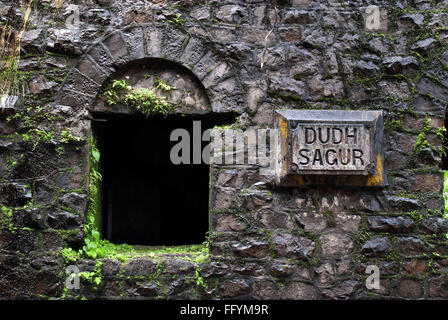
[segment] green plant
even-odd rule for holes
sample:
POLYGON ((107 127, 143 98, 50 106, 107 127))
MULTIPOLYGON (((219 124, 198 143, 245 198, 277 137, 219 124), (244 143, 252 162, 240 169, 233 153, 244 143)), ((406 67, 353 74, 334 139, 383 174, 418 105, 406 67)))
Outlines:
POLYGON ((74 262, 78 259, 78 253, 74 250, 71 248, 65 248, 60 251, 60 252, 63 258, 67 263, 74 262))
MULTIPOLYGON (((141 88, 137 91, 127 83, 126 79, 118 80, 114 79, 111 82, 103 93, 103 97, 105 98, 108 105, 112 105, 122 103, 128 107, 142 113, 148 117, 149 115, 160 114, 166 116, 172 108, 165 97, 158 97, 151 89, 141 88)), ((175 88, 171 86, 163 79, 155 80, 156 87, 167 92, 175 88)))
POLYGON ((65 143, 67 144, 73 142, 79 142, 84 141, 84 138, 76 136, 73 133, 70 129, 67 129, 62 131, 60 137, 61 135, 60 141, 61 143, 65 143))
POLYGON ((86 235, 85 239, 85 243, 79 254, 82 256, 94 259, 107 257, 114 254, 118 250, 126 249, 131 251, 132 247, 125 245, 115 245, 106 240, 102 239, 99 230, 101 226, 101 185, 102 177, 99 169, 100 153, 96 146, 96 142, 92 134, 91 139, 90 173, 89 175, 89 205, 87 215, 87 221, 84 227, 84 231, 86 235))
POLYGON ((114 79, 106 89, 103 93, 103 96, 106 100, 107 104, 111 105, 116 104, 118 103, 120 99, 119 94, 123 91, 128 90, 126 91, 131 91, 133 88, 129 85, 125 79, 121 80, 116 80, 114 79))
POLYGON ((413 211, 408 212, 408 214, 411 218, 417 222, 419 222, 423 219, 423 215, 417 210, 413 210, 413 211))
POLYGON ((123 251, 132 252, 133 248, 128 245, 115 245, 104 239, 102 239, 99 231, 101 226, 101 183, 102 177, 99 169, 100 153, 96 146, 96 142, 93 136, 91 136, 90 142, 90 161, 89 184, 89 204, 87 214, 87 220, 84 226, 85 239, 83 247, 78 251, 68 248, 61 250, 61 254, 67 262, 75 261, 79 258, 84 258, 97 259, 110 257, 116 255, 118 251, 123 251))
POLYGON ((80 279, 86 281, 91 284, 94 285, 94 289, 97 289, 100 284, 101 286, 102 280, 102 268, 103 262, 99 261, 98 261, 95 266, 93 271, 91 272, 80 272, 79 275, 80 279))
POLYGON ((442 143, 442 145, 439 149, 439 151, 440 155, 444 157, 448 155, 447 152, 448 147, 447 145, 448 141, 447 136, 447 130, 445 126, 442 126, 436 130, 436 134, 440 139, 442 143))
POLYGON ((445 201, 444 214, 445 218, 447 218, 448 220, 448 171, 444 171, 444 178, 443 191, 444 203, 445 201))
POLYGON ((65 150, 64 147, 60 146, 58 146, 55 150, 59 155, 63 154, 65 150))
POLYGON ((173 23, 181 26, 184 25, 185 21, 182 17, 180 13, 176 13, 174 17, 168 20, 167 19, 168 23, 173 23))
POLYGON ((133 91, 125 96, 125 101, 126 105, 142 113, 147 117, 151 115, 157 114, 161 114, 165 116, 169 113, 169 105, 166 99, 161 97, 156 96, 152 90, 146 88, 142 88, 138 91, 132 90, 133 91))
POLYGON ((41 129, 34 129, 30 131, 35 134, 37 138, 37 141, 34 142, 34 147, 38 146, 37 145, 40 141, 47 142, 47 143, 54 139, 54 133, 50 131, 48 131, 41 129))
POLYGON ((327 222, 327 225, 330 227, 335 227, 336 225, 335 215, 333 211, 331 210, 326 210, 322 213, 325 218, 326 218, 327 222))
POLYGON ((201 270, 202 271, 200 267, 197 267, 195 271, 195 275, 194 277, 196 285, 205 288, 207 288, 207 286, 201 274, 201 270))
POLYGON ((430 146, 427 140, 427 134, 431 129, 430 123, 430 119, 426 116, 425 116, 423 129, 422 130, 418 135, 415 143, 413 147, 413 150, 418 153, 419 152, 424 149, 429 147, 430 146))
POLYGON ((423 132, 421 132, 417 137, 416 141, 413 147, 414 151, 418 152, 430 146, 427 140, 426 134, 423 132))
POLYGON ((170 91, 174 89, 175 89, 175 87, 170 85, 167 81, 159 77, 157 77, 154 82, 156 87, 156 88, 160 89, 164 91, 170 91))
POLYGON ((17 229, 12 222, 12 218, 14 210, 11 208, 4 206, 3 207, 2 205, 1 210, 3 216, 0 222, 1 227, 7 229, 12 233, 14 233, 16 230, 17 229))

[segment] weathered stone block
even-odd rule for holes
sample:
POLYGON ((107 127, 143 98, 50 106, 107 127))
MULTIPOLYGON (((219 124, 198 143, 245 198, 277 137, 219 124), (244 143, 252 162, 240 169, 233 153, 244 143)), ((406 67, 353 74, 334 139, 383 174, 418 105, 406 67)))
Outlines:
POLYGON ((423 254, 427 251, 425 243, 421 240, 417 238, 411 237, 402 237, 397 239, 397 245, 399 252, 405 255, 411 256, 415 255, 419 255, 423 254))
POLYGON ((237 198, 237 193, 235 189, 231 188, 220 188, 216 190, 216 197, 214 205, 214 208, 218 210, 232 209, 238 207, 237 198))
POLYGON ((123 31, 123 38, 126 43, 127 47, 125 48, 127 52, 125 62, 138 60, 145 57, 144 45, 145 46, 144 36, 143 29, 138 27, 135 27, 130 30, 123 31))
POLYGON ((247 22, 247 17, 248 15, 245 8, 237 5, 229 4, 231 5, 225 5, 219 8, 216 13, 215 16, 218 20, 229 23, 236 24, 240 24, 246 22, 247 22))
POLYGON ((194 67, 192 71, 199 79, 202 79, 214 69, 220 62, 219 58, 210 51, 206 53, 194 67))
POLYGON ((334 220, 337 228, 338 228, 346 232, 353 233, 357 232, 359 230, 359 226, 361 221, 361 217, 357 215, 355 215, 344 213, 335 213, 334 216, 334 220))
POLYGON ((28 84, 28 87, 31 93, 38 95, 41 94, 46 94, 51 93, 51 92, 57 85, 57 83, 53 81, 48 81, 41 75, 39 75, 31 80, 28 84))
POLYGON ((317 279, 320 284, 327 284, 333 282, 335 278, 335 272, 333 266, 329 263, 324 263, 314 270, 317 275, 317 279))
MULTIPOLYGON (((420 92, 428 94, 436 98, 444 101, 448 101, 448 89, 445 88, 435 83, 427 78, 422 78, 417 85, 417 92, 420 92)), ((417 101, 414 103, 418 103, 417 101)))
POLYGON ((216 221, 215 230, 216 232, 231 231, 241 231, 245 229, 246 229, 246 224, 239 219, 235 215, 229 214, 218 214, 216 217, 216 221))
POLYGON ((309 284, 301 282, 298 282, 294 281, 285 286, 281 291, 279 295, 280 300, 281 299, 292 300, 310 300, 314 298, 315 296, 315 290, 313 286, 309 284))
POLYGON ((431 217, 433 218, 428 218, 423 220, 420 226, 420 229, 422 233, 429 234, 444 234, 448 232, 448 220, 444 218, 438 217, 431 217))
POLYGON ((411 46, 411 50, 414 50, 419 53, 424 55, 429 54, 434 51, 437 47, 437 42, 433 37, 418 41, 411 46))
POLYGON ((32 209, 28 210, 23 210, 14 212, 12 219, 14 224, 19 227, 27 227, 32 229, 41 230, 45 229, 47 227, 46 222, 46 216, 38 209, 32 209))
POLYGON ((397 196, 386 195, 385 199, 387 203, 392 209, 404 211, 411 211, 420 208, 422 204, 420 200, 397 196))
POLYGON ((271 280, 267 279, 263 277, 257 277, 254 281, 252 285, 252 289, 255 296, 261 299, 275 300, 278 299, 278 293, 279 289, 277 285, 271 280))
POLYGON ((263 46, 270 47, 274 45, 275 43, 275 37, 274 33, 269 30, 262 27, 244 27, 242 37, 242 41, 246 43, 258 46, 263 46))
POLYGON ((199 39, 195 37, 191 37, 182 55, 179 60, 185 65, 183 66, 191 67, 195 65, 205 53, 206 48, 205 48, 203 40, 199 39))
MULTIPOLYGON (((428 113, 440 115, 444 114, 444 108, 443 104, 428 98, 429 97, 418 95, 416 95, 415 98, 413 107, 414 111, 426 113, 428 113)), ((423 93, 425 93, 424 90, 423 93)))
POLYGON ((381 232, 407 232, 411 231, 415 223, 410 219, 405 218, 401 217, 382 217, 376 216, 378 217, 368 217, 368 221, 369 227, 372 231, 381 232))
POLYGON ((426 266, 426 261, 422 259, 413 259, 409 261, 403 263, 403 268, 405 271, 405 273, 414 276, 423 276, 427 273, 426 266))
POLYGON ((42 52, 42 51, 43 29, 40 28, 32 30, 24 31, 20 39, 20 41, 21 49, 28 53, 37 52, 42 52))
POLYGON ((393 98, 403 99, 408 98, 411 96, 411 92, 409 88, 407 83, 403 81, 402 82, 392 81, 381 81, 378 83, 378 87, 381 95, 395 97, 393 98))
POLYGON ((65 84, 64 88, 70 90, 84 94, 92 96, 96 96, 101 86, 101 85, 95 82, 76 71, 73 71, 68 77, 65 84))
POLYGON ((201 271, 201 275, 205 278, 207 278, 215 276, 222 276, 226 274, 230 271, 230 267, 226 264, 221 262, 217 262, 211 261, 213 262, 208 262, 201 264, 200 263, 201 271))
POLYGON ((5 205, 13 207, 19 207, 24 206, 27 202, 31 200, 32 198, 31 190, 26 186, 15 182, 11 183, 0 185, 1 194, 0 192, 0 200, 2 200, 5 205))
POLYGON ((352 280, 348 280, 343 282, 339 285, 333 288, 329 289, 322 289, 321 291, 322 295, 326 298, 333 299, 348 299, 355 292, 357 288, 359 288, 360 284, 358 281, 352 280))
POLYGON ((148 27, 144 29, 146 41, 147 49, 146 47, 147 53, 150 57, 160 57, 161 55, 162 47, 164 39, 164 33, 158 28, 152 27, 148 27))
POLYGON ((404 57, 398 56, 391 56, 393 57, 388 57, 384 58, 382 63, 388 73, 395 74, 405 72, 411 72, 416 71, 419 67, 419 63, 415 57, 409 56, 404 57))
POLYGON ((314 74, 319 71, 319 67, 322 63, 322 57, 319 50, 309 50, 301 48, 291 47, 289 51, 289 58, 292 64, 291 67, 291 75, 295 76, 300 75, 300 76, 305 75, 309 75, 314 74))
POLYGON ((286 56, 287 50, 284 48, 280 48, 274 47, 272 48, 268 48, 258 55, 257 59, 260 64, 263 63, 263 68, 265 68, 269 70, 273 70, 277 71, 279 70, 283 70, 284 67, 286 62, 286 56))
POLYGON ((145 282, 139 286, 136 291, 139 295, 145 297, 152 297, 157 296, 159 292, 159 288, 157 284, 153 282, 145 282))
POLYGON ((417 192, 420 192, 424 193, 429 192, 435 192, 439 193, 442 191, 443 185, 442 173, 438 174, 424 174, 416 175, 413 182, 413 190, 417 192))
POLYGON ((216 184, 217 186, 226 187, 230 187, 234 188, 239 189, 243 187, 246 173, 240 170, 230 169, 225 169, 223 170, 219 170, 216 174, 216 184))
POLYGON ((47 47, 57 52, 62 53, 75 55, 79 55, 83 52, 81 50, 81 46, 80 35, 79 30, 73 29, 62 29, 50 28, 48 31, 49 37, 47 40, 47 47))
POLYGON ((85 75, 97 83, 101 84, 105 81, 107 77, 102 70, 100 70, 98 66, 87 56, 86 56, 77 64, 77 69, 81 74, 85 75))
MULTIPOLYGON (((113 64, 115 60, 114 57, 109 54, 109 50, 100 42, 91 47, 88 53, 97 64, 107 73, 109 73, 113 64)), ((116 46, 116 51, 113 53, 118 57, 124 55, 121 45, 116 43, 118 35, 114 34, 114 37, 106 39, 106 41, 108 40, 111 42, 107 44, 112 47, 116 46)))
POLYGON ((161 53, 163 57, 169 60, 176 61, 180 58, 190 38, 190 36, 180 29, 173 27, 175 28, 168 27, 165 31, 170 37, 165 37, 161 53))
POLYGON ((124 270, 125 274, 131 276, 146 276, 152 274, 155 270, 156 267, 156 263, 151 259, 147 258, 135 258, 133 259, 132 259, 125 265, 124 270))
POLYGON ((219 289, 219 293, 225 298, 233 298, 245 295, 249 293, 250 289, 249 285, 243 280, 228 280, 226 281, 220 285, 219 289))
POLYGON ((102 262, 103 262, 102 269, 102 274, 106 277, 111 277, 118 276, 118 274, 120 270, 121 264, 119 261, 112 259, 103 259, 102 262))
POLYGON ((78 216, 69 212, 65 211, 55 211, 57 212, 52 212, 48 213, 48 217, 47 218, 48 224, 51 228, 58 229, 73 229, 79 227, 81 224, 81 218, 78 216))
POLYGON ((419 29, 423 27, 424 25, 424 21, 425 19, 423 14, 418 13, 416 14, 406 14, 402 16, 401 15, 398 19, 399 26, 403 29, 402 30, 406 32, 411 29, 419 29))
POLYGON ((392 245, 389 239, 385 237, 381 238, 377 237, 369 240, 363 245, 361 249, 361 253, 369 257, 381 257, 386 255, 392 251, 392 245))
POLYGON ((240 243, 234 244, 232 249, 234 254, 241 257, 245 257, 264 258, 268 253, 269 249, 269 245, 267 241, 257 241, 252 240, 250 241, 244 241, 240 243))
POLYGON ((322 248, 322 252, 324 256, 344 256, 350 254, 354 248, 354 244, 352 239, 348 236, 343 234, 337 233, 328 233, 330 234, 323 235, 320 239, 322 248))
POLYGON ((315 249, 315 245, 313 241, 307 238, 295 236, 291 234, 275 234, 272 239, 272 242, 274 246, 274 253, 282 257, 291 258, 302 259, 306 260, 310 259, 315 249))
POLYGON ((292 229, 294 225, 293 224, 288 213, 285 212, 275 211, 268 209, 260 209, 255 215, 256 219, 262 227, 270 229, 292 229))
POLYGON ((64 206, 76 211, 77 212, 81 214, 84 214, 87 208, 88 198, 86 194, 71 193, 67 193, 67 194, 62 195, 59 200, 60 203, 64 206))
POLYGON ((388 170, 392 171, 402 169, 406 161, 406 157, 399 152, 395 151, 388 151, 386 152, 385 153, 385 168, 388 170))
POLYGON ((283 277, 287 277, 291 275, 296 271, 297 268, 298 267, 292 264, 278 263, 276 262, 271 265, 269 273, 273 276, 277 278, 283 277))
POLYGON ((211 17, 210 8, 209 6, 200 6, 198 7, 193 9, 190 13, 190 17, 195 20, 202 21, 207 21, 211 17))
MULTIPOLYGON (((119 32, 115 32, 115 33, 105 39, 103 42, 105 46, 108 50, 112 56, 112 57, 115 61, 121 59, 125 58, 127 54, 127 48, 126 43, 121 33, 119 32)), ((97 63, 98 62, 95 56, 94 59, 97 63)))
POLYGON ((295 218, 298 223, 302 226, 304 227, 305 231, 314 231, 316 232, 324 230, 327 226, 327 220, 323 214, 315 212, 302 212, 295 214, 295 218))
POLYGON ((322 26, 350 31, 354 31, 358 29, 359 16, 355 13, 349 12, 344 12, 333 10, 329 10, 322 18, 322 26))
POLYGON ((266 270, 264 266, 257 262, 248 262, 243 264, 239 263, 236 265, 232 265, 232 271, 243 275, 257 276, 266 275, 266 270))
POLYGON ((295 42, 299 42, 302 38, 302 32, 300 27, 279 27, 278 29, 280 40, 284 42, 294 43, 295 42))
POLYGON ((286 12, 283 19, 283 23, 288 24, 312 24, 317 22, 317 18, 315 13, 313 11, 303 10, 291 10, 286 12))
POLYGON ((231 70, 229 66, 226 62, 222 62, 214 68, 213 69, 202 81, 203 84, 206 89, 212 87, 216 86, 216 85, 230 75, 231 70))
POLYGON ((415 299, 422 297, 424 292, 422 284, 418 281, 410 279, 404 279, 399 282, 397 291, 398 295, 399 295, 404 298, 415 299))
POLYGON ((281 94, 286 96, 290 95, 291 96, 300 97, 305 95, 306 91, 306 87, 304 82, 295 80, 289 77, 281 77, 273 76, 270 78, 269 91, 274 94, 281 94))
POLYGON ((428 283, 429 283, 429 296, 432 298, 438 298, 447 299, 448 297, 448 278, 445 274, 435 278, 431 278, 428 283))

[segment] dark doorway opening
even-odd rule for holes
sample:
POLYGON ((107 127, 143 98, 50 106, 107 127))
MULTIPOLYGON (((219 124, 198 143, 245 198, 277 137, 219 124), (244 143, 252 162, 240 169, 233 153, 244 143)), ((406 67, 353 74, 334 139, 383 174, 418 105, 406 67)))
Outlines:
MULTIPOLYGON (((102 193, 102 236, 115 244, 125 243, 135 245, 177 245, 198 244, 204 241, 208 230, 209 180, 209 164, 171 164, 170 151, 178 142, 170 140, 171 132, 178 128, 186 129, 190 134, 192 144, 193 137, 193 121, 200 120, 202 132, 217 125, 229 124, 235 122, 235 114, 210 114, 199 116, 172 116, 165 118, 152 117, 148 119, 139 115, 94 114, 93 129, 101 155, 100 165, 103 178, 102 193)), ((203 149, 209 142, 202 142, 203 149)))

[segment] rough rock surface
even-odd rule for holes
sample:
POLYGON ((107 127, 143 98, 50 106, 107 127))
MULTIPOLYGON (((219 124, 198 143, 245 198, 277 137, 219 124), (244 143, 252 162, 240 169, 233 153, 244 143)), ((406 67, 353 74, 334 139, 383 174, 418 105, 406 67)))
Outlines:
MULTIPOLYGON (((440 129, 443 125, 448 97, 448 42, 446 1, 363 1, 361 6, 354 2, 329 0, 247 1, 98 1, 76 1, 79 12, 79 24, 67 2, 40 1, 30 14, 28 26, 21 39, 21 55, 11 94, 20 94, 19 100, 2 101, 0 113, 0 299, 98 298, 103 299, 359 299, 374 298, 397 299, 448 299, 446 270, 448 252, 445 234, 448 227, 443 211, 440 129), (276 109, 319 109, 384 110, 384 129, 385 172, 389 184, 381 189, 332 187, 276 188, 269 177, 260 174, 260 164, 229 166, 214 164, 210 170, 210 257, 199 262, 187 255, 143 256, 126 259, 84 259, 68 263, 62 258, 61 249, 70 247, 78 251, 84 244, 84 229, 89 198, 89 141, 92 130, 91 112, 132 113, 125 107, 110 108, 99 98, 109 79, 127 76, 137 88, 153 88, 158 75, 176 87, 170 95, 158 90, 178 105, 177 114, 235 115, 237 128, 272 128, 276 109), (75 295, 67 296, 65 267, 74 263, 83 272, 93 273, 100 265, 101 283, 97 287, 85 280, 75 295), (381 289, 369 290, 364 284, 367 265, 378 265, 381 275, 381 289), (366 8, 370 5, 379 5, 379 26, 368 25, 366 8)), ((0 1, 0 21, 19 31, 24 11, 10 9, 12 1, 0 1)))

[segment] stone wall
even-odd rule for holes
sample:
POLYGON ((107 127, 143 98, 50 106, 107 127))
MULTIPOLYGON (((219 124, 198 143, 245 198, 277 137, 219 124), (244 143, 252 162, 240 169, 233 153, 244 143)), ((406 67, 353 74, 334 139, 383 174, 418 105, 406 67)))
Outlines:
MULTIPOLYGON (((448 1, 316 1, 300 0, 278 1, 116 1, 112 0, 76 1, 81 24, 68 28, 66 22, 74 12, 68 4, 41 0, 33 4, 27 27, 21 38, 21 56, 15 75, 19 102, 0 110, 0 201, 2 206, 0 232, 0 297, 4 299, 48 298, 159 298, 354 299, 379 298, 428 299, 448 298, 446 222, 443 216, 441 152, 446 102, 448 98, 448 1), (347 188, 326 186, 302 188, 278 188, 254 166, 212 166, 211 189, 209 257, 202 261, 187 253, 142 255, 125 259, 78 260, 75 265, 102 278, 100 284, 82 282, 81 290, 74 293, 64 289, 68 262, 62 258, 61 249, 69 247, 79 249, 83 244, 89 193, 89 172, 91 121, 90 111, 108 110, 97 98, 109 81, 132 64, 155 58, 181 65, 191 71, 204 93, 207 107, 199 112, 238 113, 237 126, 241 128, 274 128, 274 109, 314 109, 385 110, 385 170, 390 184, 384 188, 347 188), (381 25, 374 31, 366 31, 367 8, 370 4, 381 7, 381 25), (382 288, 370 290, 365 287, 368 265, 379 266, 382 288)), ((15 1, 0 1, 1 22, 18 28, 26 13, 15 1)))

